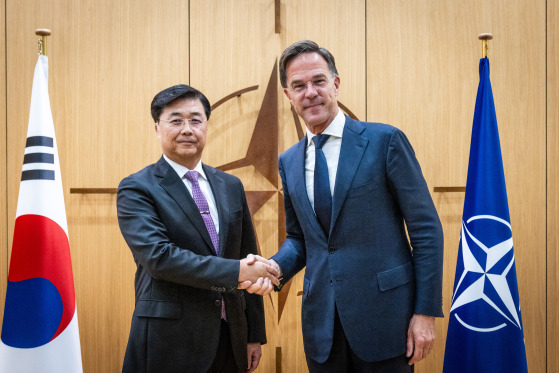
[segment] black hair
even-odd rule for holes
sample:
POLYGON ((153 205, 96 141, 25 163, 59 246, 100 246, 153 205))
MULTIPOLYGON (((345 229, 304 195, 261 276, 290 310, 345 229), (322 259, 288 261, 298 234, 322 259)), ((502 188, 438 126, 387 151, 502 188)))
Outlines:
POLYGON ((209 120, 211 112, 211 107, 209 101, 203 93, 187 85, 180 84, 168 88, 156 94, 151 103, 151 114, 155 122, 159 122, 159 118, 164 109, 173 102, 179 99, 199 99, 203 106, 207 119, 209 120))

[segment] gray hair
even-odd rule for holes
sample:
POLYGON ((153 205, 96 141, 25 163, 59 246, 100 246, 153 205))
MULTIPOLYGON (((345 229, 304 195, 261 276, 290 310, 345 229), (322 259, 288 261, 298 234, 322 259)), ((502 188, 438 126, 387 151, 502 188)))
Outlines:
POLYGON ((338 76, 338 72, 336 68, 334 56, 326 49, 318 46, 315 42, 308 40, 301 40, 287 47, 282 54, 279 62, 280 74, 280 81, 283 88, 287 88, 287 78, 286 69, 289 62, 297 56, 307 53, 316 53, 322 57, 326 62, 331 73, 334 77, 338 76))

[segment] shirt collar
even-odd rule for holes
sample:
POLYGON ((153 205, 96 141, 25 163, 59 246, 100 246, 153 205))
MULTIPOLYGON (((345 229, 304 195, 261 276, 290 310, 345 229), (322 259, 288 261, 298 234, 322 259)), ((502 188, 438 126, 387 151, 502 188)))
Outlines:
MULTIPOLYGON (((336 116, 328 126, 322 133, 334 137, 342 138, 343 131, 345 124, 345 117, 340 108, 336 116)), ((307 146, 311 145, 312 139, 316 135, 311 132, 307 128, 306 132, 307 140, 307 146)))
MULTIPOLYGON (((164 154, 163 155, 164 159, 168 162, 171 167, 173 168, 180 178, 183 178, 186 173, 186 172, 191 171, 191 170, 175 162, 170 159, 164 154)), ((194 169, 194 171, 198 172, 200 176, 206 180, 207 180, 207 178, 203 169, 201 160, 200 160, 194 169)))

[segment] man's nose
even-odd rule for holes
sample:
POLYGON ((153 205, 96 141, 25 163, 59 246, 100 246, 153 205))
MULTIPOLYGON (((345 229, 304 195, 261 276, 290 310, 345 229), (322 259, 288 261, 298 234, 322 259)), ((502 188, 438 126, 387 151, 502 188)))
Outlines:
POLYGON ((185 121, 185 122, 182 127, 181 132, 183 134, 188 134, 192 133, 191 127, 189 121, 185 121))
POLYGON ((317 94, 317 90, 311 81, 310 81, 306 83, 305 96, 306 97, 315 97, 317 94))

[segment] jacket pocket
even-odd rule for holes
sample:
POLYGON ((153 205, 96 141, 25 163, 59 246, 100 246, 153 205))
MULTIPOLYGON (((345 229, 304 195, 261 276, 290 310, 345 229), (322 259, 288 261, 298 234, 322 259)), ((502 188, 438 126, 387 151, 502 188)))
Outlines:
POLYGON ((176 319, 180 319, 182 316, 182 307, 180 303, 157 300, 146 299, 142 299, 137 302, 135 309, 134 314, 139 317, 152 317, 157 318, 176 319))
POLYGON ((346 198, 358 198, 368 194, 369 193, 375 189, 379 188, 379 177, 375 177, 375 178, 363 184, 353 187, 351 187, 348 191, 346 198))
POLYGON ((410 262, 405 264, 389 270, 377 273, 377 278, 379 286, 380 291, 384 291, 392 289, 413 281, 414 277, 414 271, 412 263, 410 262))
POLYGON ((239 219, 243 216, 243 211, 242 209, 240 210, 233 211, 229 213, 229 220, 232 221, 239 219))

